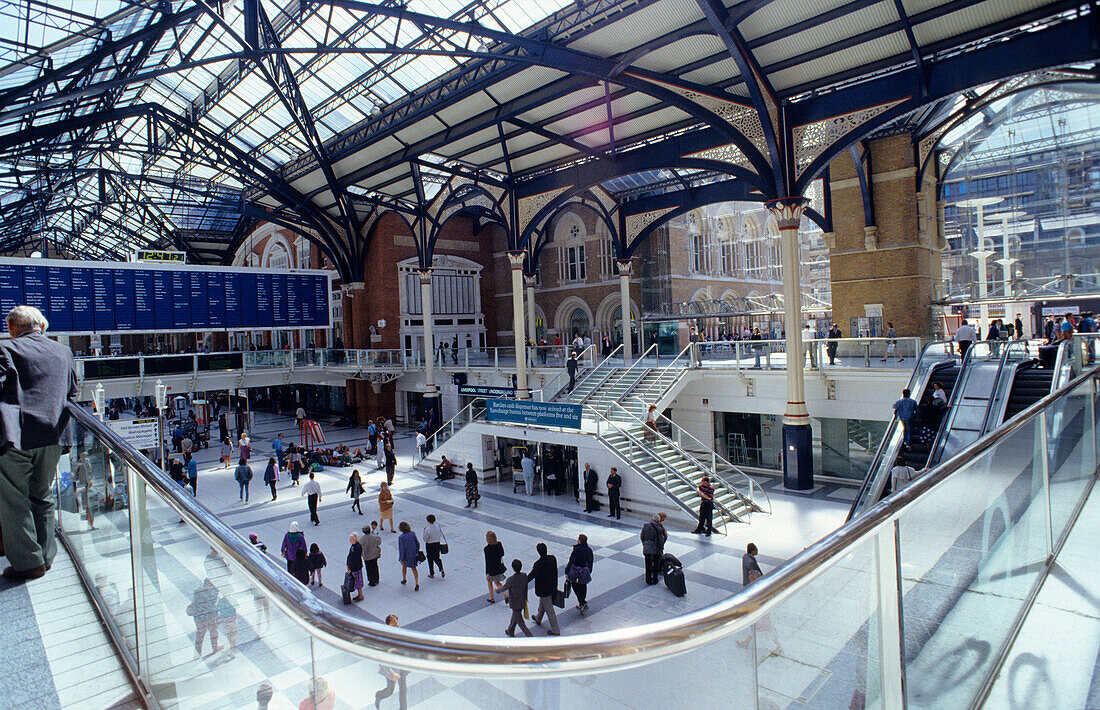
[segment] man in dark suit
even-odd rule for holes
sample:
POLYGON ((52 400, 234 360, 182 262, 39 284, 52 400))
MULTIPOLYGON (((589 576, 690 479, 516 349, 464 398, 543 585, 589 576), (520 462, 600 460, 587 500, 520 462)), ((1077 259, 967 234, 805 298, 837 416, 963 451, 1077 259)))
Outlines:
POLYGON ((534 583, 536 596, 538 600, 538 610, 531 616, 534 623, 540 626, 544 615, 548 618, 549 629, 547 634, 555 636, 560 635, 560 631, 553 603, 553 595, 558 589, 558 570, 556 557, 548 554, 548 549, 545 543, 539 542, 536 547, 539 557, 531 568, 530 578, 534 583))
POLYGON ((598 476, 595 470, 586 462, 583 474, 583 483, 586 500, 585 512, 592 512, 598 508, 598 504, 595 497, 598 489, 598 476))
POLYGON ((66 401, 75 401, 78 390, 72 353, 69 348, 43 336, 48 324, 39 309, 28 306, 17 306, 8 313, 6 321, 11 338, 0 343, 0 499, 0 522, 3 532, 5 553, 11 565, 2 572, 4 578, 21 580, 41 578, 50 567, 56 552, 54 533, 54 504, 50 494, 62 448, 60 440, 68 418, 66 401))
POLYGON ((621 520, 621 511, 620 498, 622 479, 615 467, 611 467, 609 475, 607 479, 607 489, 609 505, 609 512, 608 517, 614 517, 621 520))
POLYGON ((574 350, 570 355, 566 362, 567 372, 569 376, 569 380, 568 391, 571 391, 575 388, 576 376, 578 368, 577 354, 574 350))

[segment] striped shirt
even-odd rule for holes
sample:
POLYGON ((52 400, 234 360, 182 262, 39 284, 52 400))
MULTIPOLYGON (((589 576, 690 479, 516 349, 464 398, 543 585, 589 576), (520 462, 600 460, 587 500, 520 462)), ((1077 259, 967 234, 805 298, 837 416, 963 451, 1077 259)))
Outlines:
POLYGON ((698 489, 698 493, 703 500, 713 500, 714 496, 714 486, 708 481, 704 481, 699 484, 698 489))

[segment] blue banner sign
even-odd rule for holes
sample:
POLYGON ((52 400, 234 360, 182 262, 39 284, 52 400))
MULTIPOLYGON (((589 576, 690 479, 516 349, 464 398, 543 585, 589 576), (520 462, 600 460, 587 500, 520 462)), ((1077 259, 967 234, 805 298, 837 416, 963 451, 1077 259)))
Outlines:
POLYGON ((488 421, 540 426, 581 429, 581 405, 506 399, 486 399, 488 421))
POLYGON ((458 388, 458 395, 479 397, 502 398, 515 398, 515 388, 507 387, 482 386, 468 385, 460 385, 458 388))
POLYGON ((27 304, 40 308, 50 323, 50 333, 70 334, 274 328, 310 328, 330 326, 330 273, 316 270, 276 271, 271 270, 215 267, 172 264, 92 262, 6 257, 0 259, 0 329, 4 329, 3 317, 14 305, 27 304))

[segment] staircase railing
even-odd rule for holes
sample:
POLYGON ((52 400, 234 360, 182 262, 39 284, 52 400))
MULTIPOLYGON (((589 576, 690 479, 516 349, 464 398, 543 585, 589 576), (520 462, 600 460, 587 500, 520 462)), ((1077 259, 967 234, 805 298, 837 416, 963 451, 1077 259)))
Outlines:
MULTIPOLYGON (((615 380, 611 380, 612 375, 610 374, 606 377, 594 388, 579 401, 578 404, 585 404, 602 387, 608 384, 612 384, 616 381, 626 379, 633 369, 638 367, 648 355, 650 351, 656 349, 658 344, 654 343, 641 355, 624 371, 615 376, 615 380)), ((613 352, 608 358, 615 356, 613 352)))
POLYGON ((481 419, 485 411, 485 398, 477 397, 436 430, 432 435, 427 437, 428 445, 427 451, 416 451, 416 463, 420 463, 426 458, 426 454, 444 443, 454 435, 457 430, 470 423, 481 419))
POLYGON ((654 383, 650 385, 642 392, 633 394, 647 402, 651 402, 650 394, 659 384, 664 375, 676 368, 681 374, 688 368, 685 362, 690 363, 692 347, 696 344, 690 343, 680 351, 670 364, 660 369, 657 373, 654 383))
MULTIPOLYGON (((598 408, 587 405, 583 409, 595 420, 597 437, 618 454, 624 457, 634 470, 659 488, 669 491, 669 477, 676 479, 688 486, 690 490, 695 490, 699 485, 673 467, 643 442, 626 427, 622 426, 606 416, 598 408), (644 470, 642 466, 636 462, 635 451, 644 452, 648 457, 657 463, 664 472, 664 477, 660 479, 655 478, 644 470), (604 439, 604 433, 607 428, 626 437, 629 447, 626 452, 614 447, 604 439)), ((736 516, 716 499, 714 503, 715 509, 722 513, 724 534, 726 522, 737 520, 736 516)), ((676 504, 683 510, 694 516, 698 515, 698 510, 694 510, 685 502, 672 495, 676 504)))
POLYGON ((596 365, 582 378, 575 383, 573 390, 575 390, 594 377, 600 377, 601 379, 597 387, 616 369, 617 365, 611 362, 622 349, 621 343, 608 355, 596 365))
MULTIPOLYGON (((667 417, 658 411, 657 416, 658 428, 655 432, 657 436, 671 444, 702 469, 711 471, 728 485, 733 493, 758 512, 771 513, 770 500, 763 488, 750 476, 667 417), (737 490, 734 483, 724 476, 722 472, 727 472, 749 489, 748 498, 737 490), (660 430, 662 425, 669 430, 670 435, 660 430), (710 460, 708 469, 705 460, 708 456, 710 460), (764 505, 758 503, 762 498, 764 505)), ((631 398, 643 407, 643 411, 648 406, 645 401, 638 398, 631 398)), ((635 416, 634 420, 645 426, 644 419, 635 416)))
MULTIPOLYGON (((551 401, 561 394, 565 390, 568 385, 568 373, 567 369, 562 369, 556 376, 537 390, 532 390, 532 397, 533 399, 536 391, 540 393, 540 397, 536 398, 540 401, 551 401)), ((578 353, 578 364, 584 361, 586 357, 593 358, 596 348, 596 344, 591 344, 578 353)))

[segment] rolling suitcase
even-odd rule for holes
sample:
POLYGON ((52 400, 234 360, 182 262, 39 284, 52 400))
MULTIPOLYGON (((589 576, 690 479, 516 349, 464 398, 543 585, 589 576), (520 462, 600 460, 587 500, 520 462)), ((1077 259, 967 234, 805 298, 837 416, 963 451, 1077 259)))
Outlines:
POLYGON ((354 583, 354 579, 350 574, 346 574, 344 581, 340 588, 341 590, 342 600, 343 604, 348 605, 352 604, 352 597, 351 593, 354 583))
POLYGON ((685 578, 680 561, 674 555, 666 553, 662 558, 661 565, 663 575, 666 586, 675 596, 680 597, 686 595, 686 583, 685 578))

